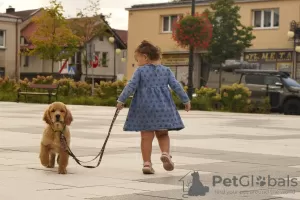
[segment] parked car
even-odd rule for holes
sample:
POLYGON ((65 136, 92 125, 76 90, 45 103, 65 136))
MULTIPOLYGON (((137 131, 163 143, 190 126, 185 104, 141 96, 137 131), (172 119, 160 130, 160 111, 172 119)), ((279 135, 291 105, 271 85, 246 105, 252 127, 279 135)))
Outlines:
POLYGON ((256 101, 263 101, 264 97, 269 97, 271 106, 273 110, 277 110, 287 115, 300 115, 300 84, 295 80, 291 78, 289 73, 287 72, 272 70, 262 70, 244 69, 239 70, 235 70, 235 72, 241 74, 240 78, 239 83, 243 83, 245 86, 249 88, 252 93, 251 100, 256 101))

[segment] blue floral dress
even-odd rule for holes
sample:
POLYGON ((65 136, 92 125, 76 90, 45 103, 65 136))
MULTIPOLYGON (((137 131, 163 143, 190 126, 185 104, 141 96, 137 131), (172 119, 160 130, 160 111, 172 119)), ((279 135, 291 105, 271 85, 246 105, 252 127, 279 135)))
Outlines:
POLYGON ((118 99, 118 102, 124 103, 129 96, 134 93, 134 95, 131 103, 126 121, 124 127, 124 131, 144 131, 167 130, 180 130, 184 128, 184 125, 174 103, 169 87, 170 86, 180 98, 183 103, 188 103, 190 100, 180 83, 176 79, 173 73, 169 68, 162 65, 154 65, 150 64, 138 68, 135 72, 133 76, 124 89, 118 99))

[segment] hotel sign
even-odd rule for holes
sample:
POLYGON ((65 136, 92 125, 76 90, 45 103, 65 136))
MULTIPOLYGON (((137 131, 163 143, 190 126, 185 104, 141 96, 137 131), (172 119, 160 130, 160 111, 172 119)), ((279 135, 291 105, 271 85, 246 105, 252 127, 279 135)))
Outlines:
POLYGON ((189 62, 189 54, 166 54, 162 55, 162 57, 161 64, 167 66, 188 66, 189 62))
POLYGON ((284 51, 282 52, 245 52, 244 55, 244 60, 248 62, 292 62, 293 58, 293 52, 291 51, 284 51))

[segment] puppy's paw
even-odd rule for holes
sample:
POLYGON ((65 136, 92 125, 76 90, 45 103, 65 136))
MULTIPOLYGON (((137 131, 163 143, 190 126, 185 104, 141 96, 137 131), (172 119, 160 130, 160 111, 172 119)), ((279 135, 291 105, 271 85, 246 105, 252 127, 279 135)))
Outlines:
POLYGON ((49 164, 49 162, 43 161, 41 161, 41 163, 44 167, 48 168, 49 164))
POLYGON ((55 166, 55 165, 51 163, 52 164, 49 164, 45 167, 50 168, 54 168, 55 166))
POLYGON ((58 174, 67 174, 67 172, 66 168, 59 168, 58 170, 58 174))
POLYGON ((44 167, 48 167, 49 163, 49 155, 47 154, 43 154, 41 155, 40 156, 40 161, 41 163, 44 167))

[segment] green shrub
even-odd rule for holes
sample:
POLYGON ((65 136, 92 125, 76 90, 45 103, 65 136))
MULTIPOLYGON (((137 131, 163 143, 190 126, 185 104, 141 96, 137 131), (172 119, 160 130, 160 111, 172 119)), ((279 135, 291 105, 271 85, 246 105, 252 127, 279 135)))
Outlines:
POLYGON ((115 98, 121 93, 124 88, 126 84, 126 79, 121 80, 123 81, 118 80, 114 82, 107 82, 101 81, 100 84, 96 83, 95 86, 95 94, 99 97, 104 98, 115 97, 115 98))
POLYGON ((99 106, 103 104, 101 104, 101 100, 102 99, 91 96, 81 96, 79 97, 65 97, 59 98, 59 101, 61 101, 67 104, 74 105, 88 105, 99 106))
POLYGON ((0 91, 7 92, 16 91, 18 87, 15 81, 15 80, 8 78, 10 77, 1 78, 0 76, 0 91))
MULTIPOLYGON (((121 81, 111 82, 100 82, 99 84, 95 83, 95 95, 91 96, 92 90, 91 84, 83 81, 76 82, 72 79, 68 78, 62 78, 58 80, 55 79, 51 76, 43 77, 45 76, 38 76, 30 82, 28 79, 20 80, 18 84, 13 80, 7 77, 3 78, 0 78, 0 101, 17 101, 17 91, 20 87, 21 90, 29 89, 29 84, 59 84, 58 95, 58 101, 61 101, 67 104, 80 105, 111 106, 116 106, 117 102, 116 100, 126 85, 127 81, 125 79, 121 81)), ((251 102, 250 97, 251 93, 248 88, 240 84, 235 84, 231 85, 223 86, 219 95, 215 89, 203 87, 195 90, 196 97, 191 100, 192 110, 196 110, 211 111, 215 110, 233 112, 267 113, 269 113, 271 108, 269 98, 265 98, 262 102, 251 102)), ((27 98, 27 102, 32 103, 48 103, 48 96, 28 96, 27 98)), ((173 99, 175 104, 178 109, 185 109, 184 105, 174 91, 170 90, 173 99)), ((131 100, 130 98, 126 100, 125 106, 130 108, 131 100)), ((25 102, 25 97, 21 96, 20 102, 25 102)), ((40 90, 34 89, 30 89, 37 92, 40 90)), ((187 87, 184 87, 185 92, 187 92, 187 87)))
POLYGON ((203 105, 205 106, 205 110, 210 111, 215 110, 215 109, 220 101, 221 100, 221 96, 218 94, 217 93, 216 89, 211 88, 201 87, 202 88, 198 89, 195 90, 196 96, 193 100, 192 103, 193 103, 197 106, 195 107, 203 107, 203 105), (200 105, 197 105, 198 104, 200 105))
POLYGON ((271 112, 271 108, 270 101, 269 97, 266 97, 264 98, 260 101, 251 101, 251 102, 249 106, 248 112, 251 113, 260 113, 267 114, 271 112))
POLYGON ((38 74, 37 78, 33 78, 32 83, 35 84, 53 84, 54 80, 55 81, 53 77, 54 76, 50 76, 44 77, 46 76, 39 76, 38 74))
POLYGON ((200 97, 196 99, 192 99, 191 104, 192 110, 196 110, 211 111, 213 110, 213 107, 211 105, 211 100, 206 97, 200 97))
POLYGON ((224 111, 235 112, 248 112, 249 107, 251 100, 250 102, 251 91, 246 87, 242 84, 238 84, 234 83, 236 84, 230 85, 232 86, 226 85, 221 88, 221 102, 222 108, 224 111))
POLYGON ((1 91, 0 89, 0 101, 12 102, 16 101, 17 95, 17 93, 15 92, 9 92, 1 91))

